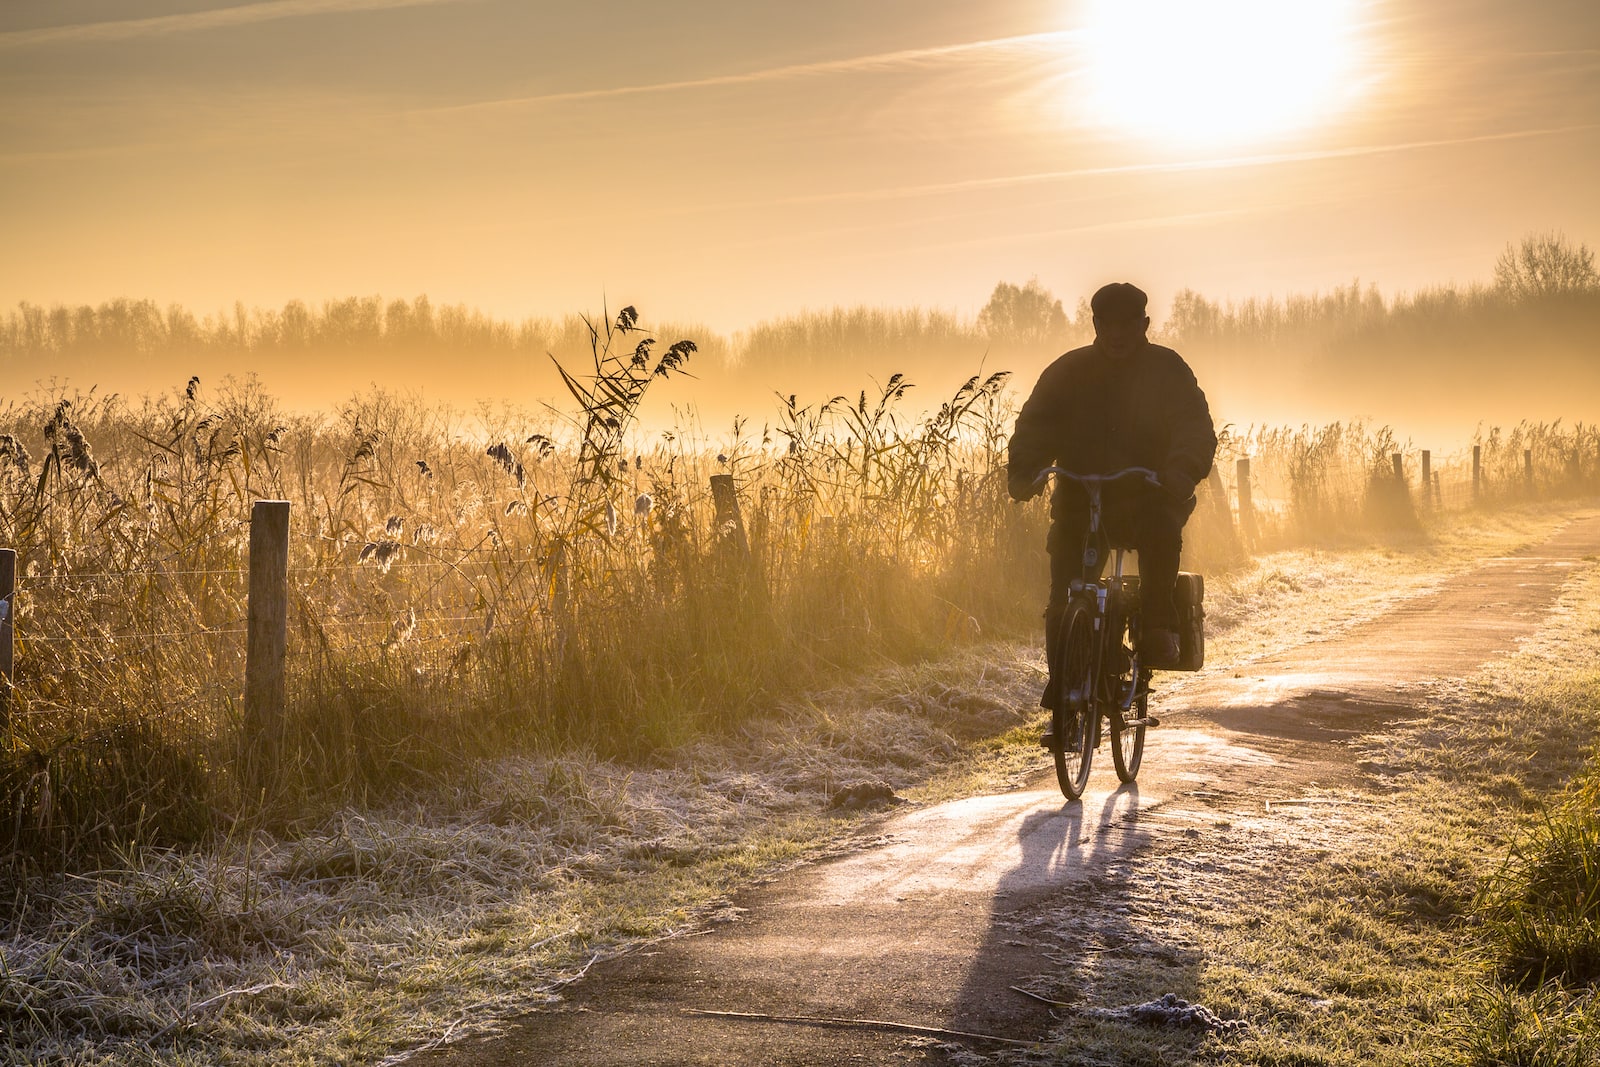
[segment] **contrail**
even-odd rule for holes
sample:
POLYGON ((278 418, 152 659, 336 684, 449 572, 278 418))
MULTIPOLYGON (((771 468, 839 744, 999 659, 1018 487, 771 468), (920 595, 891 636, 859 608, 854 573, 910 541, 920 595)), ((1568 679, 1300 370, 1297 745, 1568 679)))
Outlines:
POLYGON ((1575 125, 1478 135, 1455 138, 1418 141, 1195 160, 1114 165, 904 186, 884 189, 801 196, 777 200, 777 204, 794 204, 881 200, 1057 182, 1081 178, 1151 173, 1181 172, 1256 167, 1334 159, 1361 157, 1471 144, 1509 141, 1600 129, 1600 122, 1575 125))
POLYGON ((1069 41, 1077 36, 1073 31, 1049 31, 947 45, 894 51, 834 60, 795 64, 740 73, 615 87, 564 91, 472 102, 417 110, 416 114, 434 114, 561 103, 770 82, 823 74, 848 73, 891 68, 924 61, 972 53, 1029 47, 1069 41))
POLYGON ((0 49, 57 43, 103 42, 217 29, 283 19, 328 14, 385 10, 462 2, 466 0, 264 0, 233 7, 179 14, 0 32, 0 49))

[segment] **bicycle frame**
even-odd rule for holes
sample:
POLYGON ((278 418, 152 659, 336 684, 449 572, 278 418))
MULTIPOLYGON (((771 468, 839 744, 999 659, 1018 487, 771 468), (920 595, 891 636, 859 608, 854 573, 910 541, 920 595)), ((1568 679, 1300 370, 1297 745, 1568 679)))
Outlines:
POLYGON ((1070 782, 1057 750, 1058 773, 1069 799, 1076 799, 1087 780, 1090 753, 1101 744, 1103 723, 1109 721, 1117 738, 1133 728, 1137 734, 1131 756, 1113 745, 1120 778, 1131 782, 1142 752, 1144 727, 1153 723, 1139 702, 1147 692, 1151 672, 1140 665, 1136 634, 1130 629, 1136 609, 1130 587, 1136 579, 1124 574, 1126 548, 1111 547, 1103 532, 1102 486, 1113 481, 1136 476, 1157 485, 1155 473, 1143 468, 1132 468, 1109 475, 1081 475, 1052 466, 1040 474, 1041 480, 1051 474, 1082 484, 1089 501, 1089 521, 1082 556, 1082 573, 1071 581, 1068 592, 1068 617, 1081 609, 1091 623, 1085 686, 1064 694, 1067 700, 1091 718, 1081 739, 1086 743, 1078 779, 1070 782), (1102 577, 1102 543, 1110 552, 1110 574, 1102 577), (1125 645, 1124 636, 1136 638, 1125 645))

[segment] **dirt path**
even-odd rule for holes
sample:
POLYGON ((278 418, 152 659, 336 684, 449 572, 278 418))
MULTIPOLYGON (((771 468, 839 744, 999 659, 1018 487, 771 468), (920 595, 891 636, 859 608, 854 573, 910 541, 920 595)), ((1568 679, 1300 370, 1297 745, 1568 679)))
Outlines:
POLYGON ((1153 732, 1138 786, 1115 790, 1108 758, 1098 759, 1090 792, 1080 804, 1064 804, 1051 777, 1024 791, 968 799, 899 814, 886 821, 881 845, 792 873, 739 899, 740 919, 598 966, 570 992, 564 1007, 513 1021, 501 1035, 421 1054, 409 1062, 430 1067, 529 1064, 824 1064, 948 1062, 949 1052, 924 1036, 902 1033, 709 1018, 686 1013, 698 1009, 794 1016, 870 1018, 1033 1041, 1049 1028, 1048 1009, 1008 988, 1060 965, 1056 948, 1025 935, 1027 914, 1095 887, 1106 915, 1120 910, 1105 891, 1140 849, 1194 835, 1224 807, 1284 799, 1311 784, 1333 785, 1353 774, 1347 741, 1409 713, 1407 689, 1430 680, 1468 674, 1538 629, 1568 577, 1600 551, 1600 516, 1585 515, 1542 545, 1514 556, 1487 559, 1428 594, 1402 603, 1386 614, 1326 640, 1310 641, 1231 673, 1203 673, 1152 702, 1165 724, 1153 732))

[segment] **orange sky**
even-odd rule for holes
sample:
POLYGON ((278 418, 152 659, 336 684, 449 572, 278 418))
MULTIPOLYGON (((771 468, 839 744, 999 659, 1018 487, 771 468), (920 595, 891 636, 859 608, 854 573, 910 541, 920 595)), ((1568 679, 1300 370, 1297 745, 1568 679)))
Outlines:
POLYGON ((1589 0, 1415 2, 1343 0, 1165 0, 863 0, 538 3, 508 0, 8 0, 0 9, 0 305, 147 296, 200 310, 367 293, 468 302, 500 315, 551 314, 631 301, 651 315, 732 330, 773 314, 838 303, 925 304, 974 313, 997 280, 1037 278, 1069 303, 1111 277, 1140 281, 1161 306, 1182 285, 1222 298, 1306 290, 1362 279, 1391 290, 1486 278, 1503 244, 1528 230, 1552 228, 1600 244, 1600 6, 1589 0), (1206 24, 1181 24, 1195 6, 1212 12, 1206 24))

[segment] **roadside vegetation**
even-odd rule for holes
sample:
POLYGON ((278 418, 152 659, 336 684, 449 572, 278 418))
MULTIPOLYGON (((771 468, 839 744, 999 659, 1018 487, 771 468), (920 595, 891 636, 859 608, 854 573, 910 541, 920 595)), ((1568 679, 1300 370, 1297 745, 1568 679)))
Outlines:
MULTIPOLYGON (((805 403, 790 395, 758 432, 741 420, 719 439, 674 430, 647 437, 636 420, 648 394, 673 388, 697 354, 694 342, 656 343, 630 309, 590 330, 588 373, 566 373, 573 414, 507 412, 474 424, 376 392, 358 397, 332 417, 288 416, 256 388, 227 387, 212 395, 194 378, 180 392, 136 404, 92 395, 47 396, 0 411, 0 544, 18 550, 17 670, 0 762, 0 846, 15 873, 79 867, 111 849, 194 844, 240 823, 285 828, 348 805, 380 804, 455 781, 479 761, 518 752, 582 752, 637 761, 760 718, 770 705, 880 663, 926 660, 982 638, 1033 635, 1044 583, 1044 501, 1020 508, 1006 498, 1002 465, 1013 400, 1004 371, 970 379, 937 408, 913 415, 905 396, 915 383, 895 374, 874 391, 805 403), (259 498, 291 501, 289 701, 280 759, 264 783, 240 773, 246 738, 241 711, 249 508, 259 498), (716 506, 709 480, 726 474, 740 504, 716 506)), ((1347 544, 1377 535, 1396 545, 1419 544, 1437 512, 1590 492, 1600 481, 1600 450, 1593 427, 1546 425, 1484 436, 1480 490, 1441 491, 1464 468, 1441 457, 1427 488, 1392 467, 1393 431, 1341 425, 1225 434, 1221 458, 1187 533, 1187 566, 1216 574, 1278 549, 1347 544), (1256 504, 1239 515, 1231 457, 1250 456, 1256 504)))
MULTIPOLYGON (((590 750, 518 753, 474 761, 446 780, 338 808, 271 833, 242 822, 188 848, 126 847, 104 851, 92 869, 34 875, 17 883, 0 936, 7 971, 0 986, 1 1055, 40 1064, 221 1064, 372 1063, 386 1054, 486 1030, 508 1014, 547 1002, 598 958, 725 917, 727 893, 876 832, 861 816, 895 794, 918 803, 1018 786, 1044 769, 1037 744, 1042 656, 1031 634, 1019 641, 985 638, 916 664, 884 664, 788 698, 774 698, 742 723, 639 759, 605 758, 590 750)), ((1334 630, 1377 614, 1484 555, 1542 539, 1564 512, 1537 505, 1452 517, 1406 551, 1351 534, 1345 546, 1274 551, 1217 576, 1209 588, 1216 664, 1247 660, 1312 625, 1334 630)))

